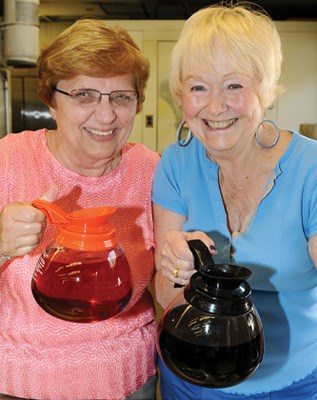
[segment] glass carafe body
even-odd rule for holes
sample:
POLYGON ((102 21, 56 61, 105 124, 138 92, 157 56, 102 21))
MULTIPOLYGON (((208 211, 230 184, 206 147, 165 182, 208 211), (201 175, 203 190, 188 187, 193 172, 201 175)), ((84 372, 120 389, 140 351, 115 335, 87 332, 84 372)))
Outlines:
POLYGON ((197 307, 189 303, 181 292, 164 313, 158 328, 158 347, 160 355, 165 364, 179 377, 193 384, 213 388, 222 388, 236 385, 249 377, 256 369, 262 360, 264 347, 261 321, 256 310, 253 305, 245 312, 239 315, 218 315, 197 307))
POLYGON ((81 251, 68 248, 53 242, 41 255, 33 275, 32 284, 32 292, 37 302, 45 311, 54 316, 67 321, 84 323, 101 321, 113 317, 122 311, 129 302, 132 291, 130 268, 122 248, 118 245, 110 250, 106 249, 102 251, 81 251))

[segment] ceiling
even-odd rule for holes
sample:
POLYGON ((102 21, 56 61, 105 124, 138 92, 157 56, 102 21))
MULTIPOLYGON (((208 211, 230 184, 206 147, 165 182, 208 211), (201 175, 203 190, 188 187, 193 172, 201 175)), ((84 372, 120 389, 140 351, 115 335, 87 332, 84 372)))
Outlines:
MULTIPOLYGON (((121 0, 101 0, 97 1, 85 0, 75 0, 71 1, 63 0, 40 0, 40 20, 45 21, 73 21, 81 17, 93 16, 98 18, 115 20, 138 19, 142 20, 151 19, 157 20, 180 19, 186 19, 193 13, 199 9, 218 2, 217 0, 121 0)), ((253 0, 253 2, 263 7, 271 16, 275 20, 317 20, 317 0, 253 0)), ((0 19, 3 15, 3 5, 6 0, 0 0, 0 19)))

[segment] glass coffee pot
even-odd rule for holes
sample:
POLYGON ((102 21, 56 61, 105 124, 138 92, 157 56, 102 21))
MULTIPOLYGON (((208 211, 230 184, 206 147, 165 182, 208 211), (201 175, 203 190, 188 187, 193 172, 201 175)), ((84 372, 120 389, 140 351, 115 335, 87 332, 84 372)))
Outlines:
POLYGON ((44 250, 38 262, 33 275, 31 286, 33 295, 38 304, 48 313, 58 318, 72 322, 88 323, 105 320, 118 314, 127 306, 132 294, 131 272, 123 250, 117 241, 114 227, 106 223, 108 219, 117 209, 109 207, 99 207, 83 209, 67 214, 60 208, 54 204, 43 200, 36 200, 31 205, 45 212, 48 222, 57 226, 58 230, 53 242, 44 250))
POLYGON ((244 267, 232 264, 215 264, 207 247, 199 240, 189 240, 188 244, 194 256, 196 273, 191 276, 190 283, 185 287, 184 292, 180 292, 165 311, 159 323, 157 345, 159 353, 163 361, 171 371, 181 378, 193 384, 211 388, 222 388, 236 385, 249 377, 258 367, 263 357, 264 345, 262 326, 260 318, 251 299, 251 289, 246 280, 251 274, 250 270, 244 267))

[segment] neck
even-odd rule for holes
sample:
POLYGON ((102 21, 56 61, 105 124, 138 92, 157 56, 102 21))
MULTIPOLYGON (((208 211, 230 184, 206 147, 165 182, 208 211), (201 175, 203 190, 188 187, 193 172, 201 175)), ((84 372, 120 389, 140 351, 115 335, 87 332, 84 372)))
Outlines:
POLYGON ((241 182, 250 178, 256 176, 259 170, 263 170, 263 165, 260 158, 254 153, 250 153, 247 157, 239 156, 238 157, 224 158, 219 159, 216 161, 219 166, 219 174, 223 177, 230 181, 235 182, 241 182))
POLYGON ((76 173, 82 176, 98 177, 106 175, 112 172, 119 164, 121 159, 121 155, 115 155, 107 160, 103 158, 99 160, 89 158, 88 156, 82 153, 79 157, 77 153, 72 155, 64 152, 63 148, 58 142, 54 131, 50 131, 46 133, 47 144, 50 151, 53 155, 63 166, 76 173))

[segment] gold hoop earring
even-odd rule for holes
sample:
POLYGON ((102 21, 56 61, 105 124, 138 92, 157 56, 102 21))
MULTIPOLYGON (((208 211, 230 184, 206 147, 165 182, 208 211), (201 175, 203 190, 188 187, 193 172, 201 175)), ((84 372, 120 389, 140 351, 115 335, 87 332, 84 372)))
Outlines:
POLYGON ((257 129, 255 134, 255 138, 259 146, 263 148, 268 149, 274 147, 278 141, 280 136, 279 129, 277 125, 274 121, 268 119, 261 121, 257 129), (262 124, 264 124, 265 123, 270 123, 275 129, 275 138, 272 144, 270 145, 264 145, 259 138, 259 130, 262 124))
POLYGON ((187 146, 190 142, 193 136, 191 131, 192 130, 188 129, 188 133, 186 139, 182 140, 181 137, 181 132, 186 121, 182 121, 177 130, 176 135, 176 140, 178 145, 182 147, 183 147, 187 146))

